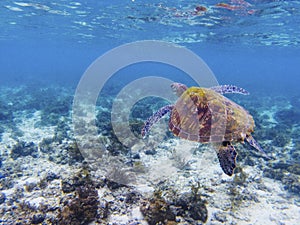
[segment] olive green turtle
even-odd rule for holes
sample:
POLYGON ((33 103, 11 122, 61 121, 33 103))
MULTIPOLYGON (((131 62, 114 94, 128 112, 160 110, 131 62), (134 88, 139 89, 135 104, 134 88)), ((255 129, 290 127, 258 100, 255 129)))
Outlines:
POLYGON ((232 85, 222 85, 209 88, 195 87, 188 87, 179 83, 174 83, 170 86, 179 98, 174 105, 166 105, 160 109, 147 119, 142 130, 142 136, 145 137, 149 132, 152 126, 167 113, 170 113, 169 128, 175 136, 192 141, 203 143, 214 143, 219 161, 221 167, 225 174, 231 176, 236 168, 236 161, 237 153, 232 143, 237 142, 244 143, 244 139, 252 146, 268 157, 260 146, 251 135, 255 126, 253 118, 244 108, 222 95, 228 93, 249 94, 246 90, 232 85))

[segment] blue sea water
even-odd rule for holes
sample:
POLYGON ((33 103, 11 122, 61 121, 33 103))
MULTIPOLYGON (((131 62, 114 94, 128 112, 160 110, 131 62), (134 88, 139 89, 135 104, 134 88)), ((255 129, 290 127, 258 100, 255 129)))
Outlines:
POLYGON ((51 80, 59 82, 66 81, 76 85, 83 73, 92 61, 114 47, 134 41, 147 40, 161 40, 179 44, 187 47, 203 58, 205 62, 209 65, 221 83, 248 84, 254 90, 290 91, 297 90, 298 77, 299 47, 299 5, 299 1, 250 1, 251 6, 233 11, 215 6, 219 1, 173 1, 118 1, 111 3, 99 1, 78 2, 58 1, 60 2, 37 1, 27 2, 1 1, 1 65, 2 69, 1 82, 25 82, 29 79, 36 80, 51 80), (194 15, 195 7, 201 4, 208 9, 202 15, 194 15), (252 10, 252 14, 247 13, 252 10))
MULTIPOLYGON (((300 192, 299 175, 300 153, 299 127, 300 123, 300 69, 300 1, 266 0, 189 1, 179 0, 118 0, 112 1, 82 0, 68 1, 64 0, 56 1, 37 0, 23 1, 2 0, 0 4, 0 77, 0 114, 0 134, 12 132, 11 136, 16 140, 22 137, 13 127, 21 120, 16 111, 29 110, 29 119, 36 110, 43 110, 46 106, 61 104, 48 112, 67 115, 71 109, 72 97, 81 78, 89 66, 99 57, 119 46, 137 41, 154 40, 167 42, 185 47, 201 57, 213 72, 219 84, 233 84, 247 89, 251 94, 247 99, 236 97, 237 101, 249 108, 254 115, 258 129, 255 137, 265 145, 267 153, 271 155, 273 147, 277 147, 278 155, 296 168, 295 176, 298 181, 284 187, 297 196, 300 192), (52 87, 67 90, 67 94, 61 91, 37 92, 42 88, 52 87), (57 101, 65 95, 69 95, 66 101, 57 101), (277 126, 264 120, 270 121, 276 119, 277 126), (203 6, 202 11, 196 8, 203 6), (13 110, 8 108, 13 105, 13 110)), ((139 78, 147 76, 159 76, 190 85, 195 85, 186 73, 169 66, 148 61, 124 68, 113 75, 107 85, 109 97, 115 97, 125 85, 139 78)), ((56 125, 57 120, 46 116, 43 122, 48 125, 56 125)), ((0 168, 5 164, 7 155, 2 149, 0 168)), ((4 179, 9 174, 0 172, 0 179, 4 179)), ((272 169, 287 169, 276 164, 272 169)))

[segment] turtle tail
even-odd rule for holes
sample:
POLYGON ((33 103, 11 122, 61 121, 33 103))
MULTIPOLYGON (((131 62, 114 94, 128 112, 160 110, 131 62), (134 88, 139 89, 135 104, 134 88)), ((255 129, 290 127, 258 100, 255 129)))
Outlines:
POLYGON ((150 117, 147 119, 141 132, 142 137, 145 138, 148 134, 149 133, 152 126, 157 122, 165 115, 170 112, 171 112, 174 106, 172 105, 167 105, 161 108, 157 111, 150 117))

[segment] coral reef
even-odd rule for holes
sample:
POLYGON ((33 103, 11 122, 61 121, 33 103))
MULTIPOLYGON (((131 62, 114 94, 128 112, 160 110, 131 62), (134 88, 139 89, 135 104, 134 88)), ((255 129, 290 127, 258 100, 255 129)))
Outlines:
POLYGON ((143 200, 140 208, 145 218, 149 224, 176 224, 176 217, 180 217, 190 224, 197 224, 197 221, 206 222, 208 217, 208 211, 206 207, 207 201, 202 199, 200 192, 200 189, 203 187, 199 183, 191 186, 190 192, 181 193, 170 188, 165 189, 164 185, 162 186, 159 185, 152 197, 143 200))
POLYGON ((63 192, 65 193, 69 193, 75 191, 76 189, 77 188, 85 185, 94 186, 94 184, 90 176, 90 172, 88 168, 87 168, 84 167, 79 170, 76 175, 70 178, 63 179, 61 182, 61 187, 63 192))
POLYGON ((78 162, 82 162, 84 158, 83 157, 81 154, 81 153, 76 142, 75 141, 73 142, 67 146, 66 150, 67 150, 69 162, 70 165, 74 164, 78 162))
MULTIPOLYGON (((109 138, 110 142, 106 146, 107 150, 114 156, 121 154, 128 154, 130 149, 119 141, 113 130, 111 122, 111 113, 110 113, 112 102, 113 101, 112 96, 108 96, 104 101, 103 96, 100 101, 103 102, 105 101, 105 105, 108 105, 107 108, 101 108, 98 112, 96 118, 97 118, 96 123, 97 129, 98 127, 98 132, 105 136, 105 137, 109 138)), ((152 111, 156 110, 168 103, 166 101, 158 98, 147 98, 143 99, 133 106, 130 113, 129 118, 129 125, 131 130, 136 137, 140 138, 141 129, 144 124, 146 118, 152 115, 152 111)), ((127 127, 127 124, 123 125, 127 127)), ((130 140, 127 141, 130 143, 130 140)))
POLYGON ((8 123, 12 121, 13 117, 13 110, 12 112, 11 107, 7 106, 4 102, 0 101, 0 119, 1 123, 8 123))
POLYGON ((293 108, 289 109, 286 109, 279 111, 276 112, 275 117, 278 122, 282 124, 284 124, 288 126, 294 125, 294 124, 299 122, 300 120, 300 111, 297 110, 293 108))
POLYGON ((239 210, 241 206, 244 206, 245 204, 249 204, 249 200, 251 202, 259 202, 259 200, 255 194, 250 192, 247 187, 249 182, 248 177, 248 175, 243 171, 241 167, 237 167, 235 172, 235 176, 232 183, 230 185, 229 190, 230 200, 231 204, 230 209, 233 213, 239 210))
POLYGON ((57 125, 60 121, 62 117, 66 117, 69 116, 70 108, 71 110, 72 100, 72 96, 62 96, 59 98, 51 98, 51 96, 49 97, 52 99, 48 99, 44 101, 48 103, 47 104, 41 107, 42 112, 41 115, 41 125, 47 126, 48 125, 57 125))
POLYGON ((69 142, 66 141, 62 143, 60 139, 59 141, 56 134, 51 138, 44 138, 39 144, 39 148, 42 153, 46 154, 50 161, 53 161, 57 163, 63 164, 67 164, 72 165, 76 163, 84 161, 83 160, 83 158, 76 142, 68 138, 69 142), (59 152, 53 150, 57 148, 59 148, 63 149, 63 150, 59 152))
POLYGON ((142 120, 136 119, 132 119, 128 121, 130 122, 129 123, 130 129, 136 137, 140 137, 141 135, 141 128, 143 127, 144 123, 144 121, 142 120))
POLYGON ((157 110, 162 107, 168 104, 169 104, 166 100, 156 97, 148 97, 139 101, 132 107, 130 115, 130 119, 137 119, 143 121, 144 121, 149 117, 157 110))
POLYGON ((104 136, 109 139, 109 143, 106 143, 106 149, 114 156, 116 156, 120 154, 126 154, 129 152, 129 148, 119 141, 113 130, 111 122, 111 116, 110 112, 100 110, 97 115, 96 125, 98 129, 98 132, 104 136))
POLYGON ((53 141, 53 138, 43 138, 41 142, 39 144, 39 148, 42 153, 51 153, 52 149, 52 146, 51 145, 53 141))
POLYGON ((207 220, 208 215, 208 211, 206 207, 207 201, 202 199, 201 196, 200 190, 201 186, 199 182, 195 185, 191 186, 191 192, 187 193, 185 193, 178 198, 175 202, 175 206, 180 208, 178 214, 179 215, 186 218, 190 218, 189 217, 196 221, 201 221, 205 223, 207 220))
POLYGON ((61 224, 63 225, 67 224, 78 225, 83 225, 88 224, 96 219, 99 201, 98 200, 98 194, 96 188, 91 184, 85 184, 76 188, 75 193, 76 191, 76 196, 73 198, 67 198, 62 200, 62 207, 61 211, 58 216, 57 224, 61 224))
MULTIPOLYGON (((169 225, 182 224, 244 224, 257 223, 296 224, 299 219, 300 168, 299 113, 299 98, 291 99, 291 105, 283 98, 257 96, 255 101, 237 97, 239 103, 251 111, 256 123, 255 137, 267 152, 276 159, 267 161, 257 152, 238 145, 238 167, 232 177, 226 177, 222 174, 213 150, 208 146, 198 146, 192 155, 192 159, 186 157, 185 151, 190 145, 182 146, 179 140, 170 134, 167 139, 162 140, 159 147, 153 148, 137 145, 135 150, 128 148, 119 141, 113 131, 111 124, 110 111, 115 90, 107 90, 98 100, 98 113, 96 122, 100 139, 107 147, 100 166, 92 160, 86 163, 81 154, 72 134, 70 116, 72 91, 55 87, 42 87, 38 85, 12 89, 0 96, 0 148, 1 152, 0 163, 0 223, 9 225, 18 224, 144 224, 165 224, 169 225), (151 174, 153 166, 162 173, 153 182, 151 174), (159 177, 170 169, 164 165, 169 163, 172 173, 166 177, 159 177), (261 218, 257 217, 255 209, 265 211, 261 218)), ((156 98, 148 98, 140 101, 131 110, 129 124, 132 131, 138 139, 143 121, 159 108, 167 103, 156 98)), ((89 128, 89 123, 82 122, 82 133, 89 128)))
POLYGON ((2 141, 2 134, 5 130, 1 124, 0 126, 0 141, 2 141))
POLYGON ((11 156, 13 159, 17 159, 19 157, 31 156, 35 158, 38 156, 38 147, 32 142, 27 143, 23 141, 19 141, 13 146, 11 152, 11 156))
POLYGON ((166 201, 159 196, 155 195, 154 196, 154 197, 148 199, 142 202, 140 209, 149 225, 164 224, 170 224, 171 221, 175 223, 176 216, 171 207, 171 204, 166 202, 166 201))
POLYGON ((291 104, 294 108, 299 109, 300 107, 300 96, 298 95, 291 97, 291 104))
POLYGON ((54 134, 53 141, 58 142, 60 145, 64 139, 70 139, 70 134, 69 136, 70 130, 70 126, 69 126, 67 121, 63 120, 60 120, 56 125, 54 132, 54 134))
POLYGON ((281 181, 284 186, 285 189, 292 193, 299 195, 300 191, 300 167, 298 162, 296 160, 294 163, 290 163, 283 161, 278 161, 280 162, 273 163, 269 163, 269 168, 265 168, 263 172, 264 176, 267 177, 281 181))
POLYGON ((117 165, 112 166, 110 170, 107 172, 105 180, 104 180, 107 185, 110 189, 116 189, 121 187, 125 187, 133 181, 134 181, 134 177, 132 172, 127 169, 122 168, 121 166, 116 164, 117 165))
POLYGON ((272 140, 272 144, 279 147, 283 147, 290 142, 292 129, 291 127, 285 124, 277 124, 271 128, 259 131, 257 134, 261 139, 265 139, 266 140, 270 139, 272 140))

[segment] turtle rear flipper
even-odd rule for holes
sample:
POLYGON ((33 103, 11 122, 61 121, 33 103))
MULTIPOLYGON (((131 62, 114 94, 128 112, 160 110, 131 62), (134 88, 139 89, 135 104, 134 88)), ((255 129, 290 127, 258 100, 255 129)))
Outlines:
POLYGON ((232 145, 228 142, 223 142, 221 146, 218 150, 217 153, 220 165, 225 174, 229 175, 230 176, 233 174, 234 170, 236 167, 236 159, 237 153, 235 150, 234 146, 232 145))
POLYGON ((271 159, 272 158, 268 156, 256 140, 250 135, 249 135, 245 137, 247 138, 246 139, 248 143, 264 155, 267 159, 271 159))

